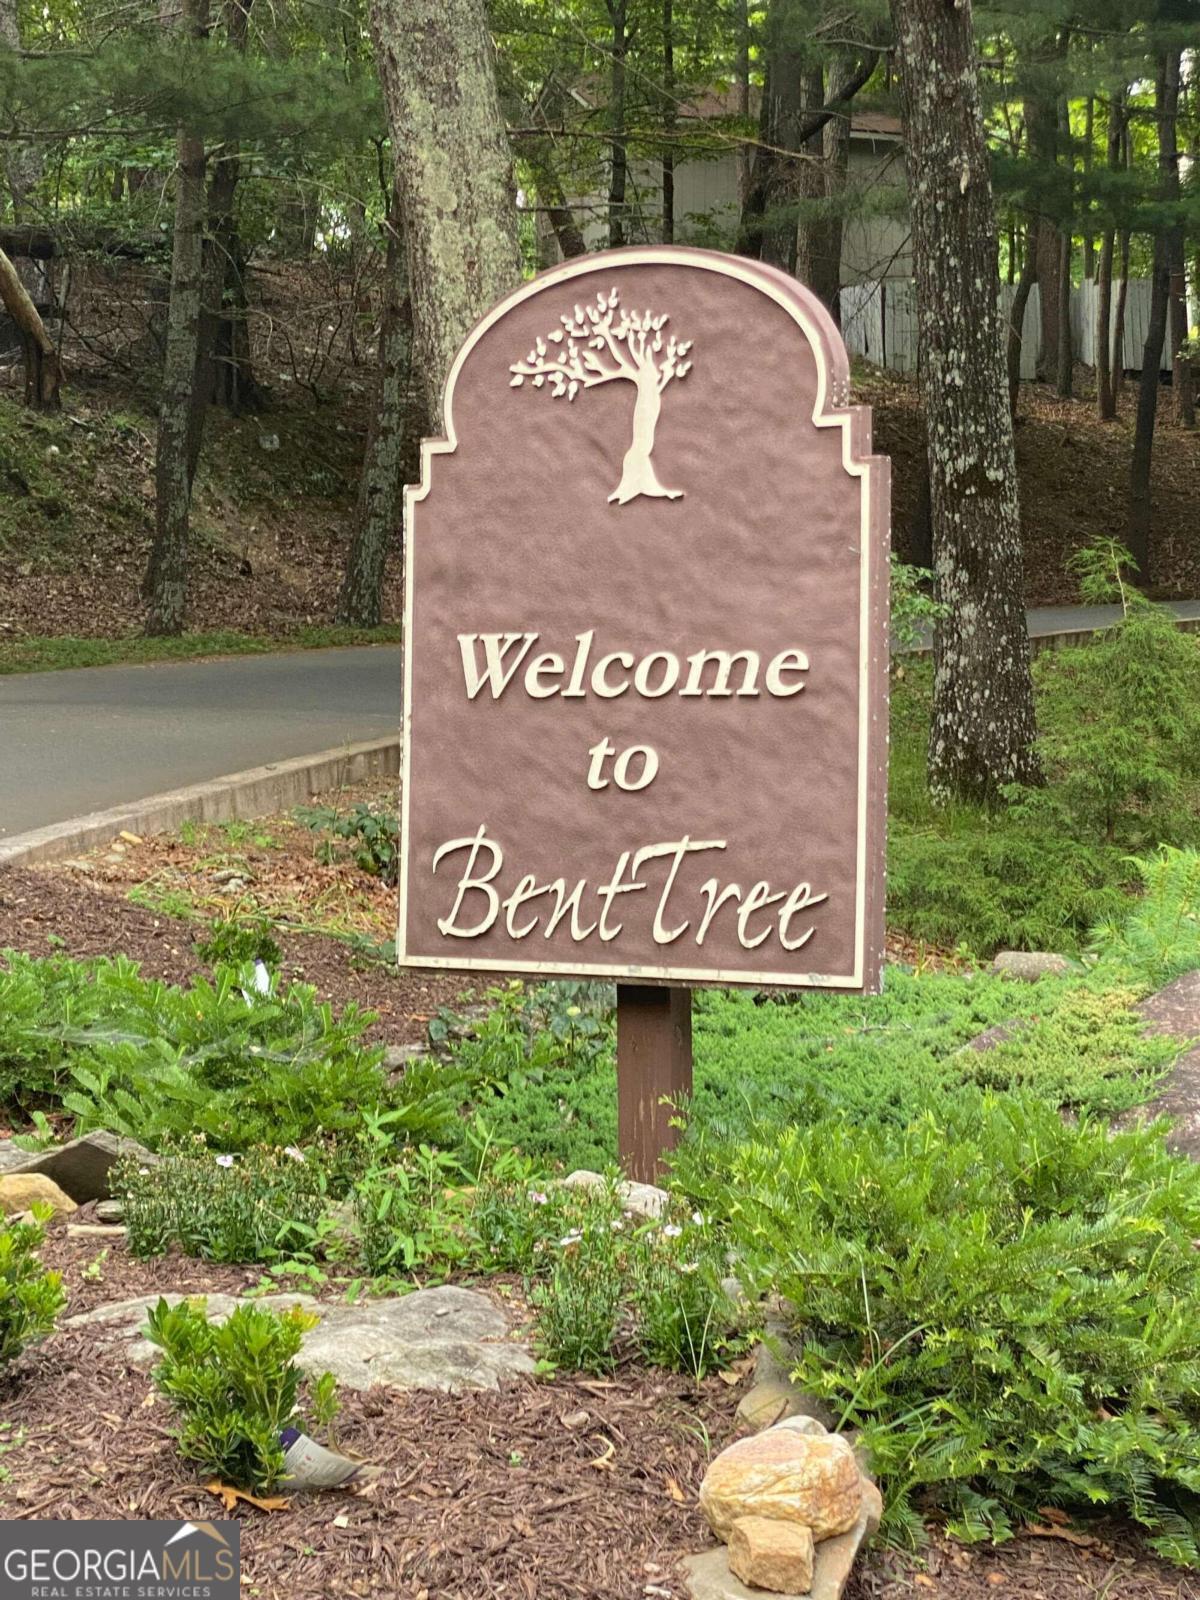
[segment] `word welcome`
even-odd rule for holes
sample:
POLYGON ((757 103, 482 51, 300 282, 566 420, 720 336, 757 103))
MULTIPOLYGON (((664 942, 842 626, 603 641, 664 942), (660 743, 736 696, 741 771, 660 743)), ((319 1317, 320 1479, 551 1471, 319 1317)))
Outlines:
POLYGON ((609 878, 592 888, 583 877, 570 884, 562 876, 542 884, 529 872, 496 887, 504 868, 504 849, 481 825, 474 834, 446 841, 433 853, 434 874, 444 860, 462 851, 465 855, 451 911, 436 924, 442 936, 470 939, 485 935, 501 918, 509 939, 522 940, 539 929, 547 939, 565 922, 572 940, 580 944, 595 937, 604 944, 617 938, 625 925, 614 916, 614 904, 619 897, 647 893, 653 906, 651 933, 657 945, 671 945, 690 933, 696 944, 702 946, 716 920, 723 915, 734 922, 738 943, 745 949, 757 949, 773 936, 786 951, 797 951, 813 937, 815 925, 794 926, 802 912, 828 899, 803 882, 788 890, 774 890, 762 879, 744 891, 739 884, 722 884, 713 876, 698 886, 699 903, 681 903, 686 892, 676 886, 685 859, 726 849, 726 840, 693 840, 689 836, 622 851, 609 878), (659 864, 657 886, 639 874, 653 863, 659 864))
POLYGON ((672 651, 657 649, 639 658, 629 650, 610 650, 592 661, 595 629, 574 635, 575 651, 569 666, 565 654, 550 650, 526 659, 541 636, 535 632, 466 633, 457 635, 467 695, 472 701, 487 687, 497 700, 523 669, 524 692, 533 699, 584 698, 589 692, 599 698, 616 699, 630 690, 650 700, 675 692, 681 697, 758 697, 760 676, 766 693, 779 699, 794 696, 805 688, 803 677, 810 667, 804 651, 786 647, 768 660, 764 669, 759 652, 751 650, 700 649, 684 658, 685 663, 672 651), (739 667, 737 687, 731 685, 739 667))

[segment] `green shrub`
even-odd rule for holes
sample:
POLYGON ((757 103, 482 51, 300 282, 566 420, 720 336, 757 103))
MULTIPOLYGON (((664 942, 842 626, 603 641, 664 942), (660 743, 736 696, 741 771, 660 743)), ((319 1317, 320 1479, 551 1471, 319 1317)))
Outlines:
POLYGON ((933 575, 929 570, 901 562, 894 554, 891 558, 890 623, 890 639, 893 653, 911 651, 924 642, 927 629, 947 612, 948 607, 934 599, 931 592, 933 575))
MULTIPOLYGON (((303 1144, 322 1132, 350 1131, 364 1109, 394 1100, 410 1108, 412 1125, 420 1126, 423 1091, 419 1075, 390 1090, 381 1068, 382 1050, 364 1043, 363 1034, 373 1018, 350 1004, 337 1018, 308 985, 294 984, 266 996, 256 992, 252 967, 219 969, 211 981, 197 978, 185 989, 141 978, 136 965, 122 958, 83 964, 56 957, 42 961, 7 951, 0 971, 0 1086, 19 1104, 55 1098, 76 1117, 76 1132, 102 1127, 150 1145, 200 1132, 217 1148, 246 1149, 258 1144, 303 1144)), ((445 1106, 437 1106, 437 1121, 445 1127, 445 1106)))
POLYGON ((465 1201, 450 1185, 464 1174, 453 1156, 426 1145, 404 1152, 398 1160, 391 1155, 387 1142, 386 1117, 377 1122, 374 1158, 354 1185, 351 1195, 361 1266, 372 1279, 419 1269, 444 1273, 467 1258, 470 1248, 464 1223, 465 1201))
POLYGON ((583 1223, 549 1245, 547 1274, 534 1287, 530 1298, 537 1311, 537 1345, 548 1360, 565 1368, 599 1373, 611 1370, 615 1363, 614 1348, 625 1296, 620 1233, 628 1225, 620 1218, 604 1217, 603 1208, 593 1208, 583 1223))
POLYGON ((830 1402, 841 1426, 859 1428, 885 1492, 891 1534, 916 1533, 922 1516, 938 1508, 961 1538, 1003 1537, 1047 1503, 1077 1512, 1100 1507, 1143 1524, 1157 1550, 1177 1562, 1199 1562, 1195 1496, 1200 1487, 1195 1441, 1200 1402, 1200 1170, 1165 1151, 1161 1126, 1119 1133, 1085 1115, 1072 1126, 1051 1105, 999 1096, 959 1108, 943 1105, 904 1129, 857 1128, 841 1118, 737 1148, 695 1147, 682 1158, 680 1177, 704 1207, 725 1220, 747 1284, 786 1297, 801 1346, 795 1376, 805 1390, 830 1402))
POLYGON ((300 807, 293 813, 301 823, 315 831, 326 831, 333 837, 317 849, 319 856, 327 862, 335 861, 338 852, 333 840, 347 841, 352 859, 358 867, 392 885, 397 883, 399 823, 398 809, 381 810, 365 802, 359 802, 344 815, 331 807, 300 807))
MULTIPOLYGON (((174 1407, 180 1423, 176 1436, 182 1456, 228 1485, 267 1493, 278 1485, 285 1466, 280 1436, 296 1415, 300 1376, 294 1361, 304 1334, 318 1319, 295 1308, 280 1315, 260 1307, 240 1305, 221 1326, 207 1321, 204 1299, 182 1300, 172 1307, 162 1298, 148 1316, 145 1336, 163 1352, 152 1374, 155 1385, 174 1407)), ((322 1412, 328 1413, 333 1381, 327 1373, 318 1382, 322 1412)))
POLYGON ((1177 850, 1165 845, 1152 857, 1131 862, 1141 878, 1143 893, 1127 916, 1117 923, 1106 923, 1094 929, 1091 953, 1098 959, 1102 975, 1112 972, 1137 978, 1148 988, 1159 988, 1183 973, 1200 968, 1200 851, 1177 850))
POLYGON ((278 968, 282 958, 282 951, 275 937, 272 924, 265 915, 243 920, 235 918, 219 919, 212 922, 205 937, 196 943, 196 950, 201 959, 211 966, 238 966, 259 961, 271 968, 278 968))
POLYGON ((167 1149, 158 1161, 144 1166, 135 1159, 123 1156, 113 1169, 112 1192, 123 1202, 129 1249, 134 1256, 150 1257, 176 1248, 193 1257, 225 1263, 272 1262, 308 1248, 318 1234, 328 1195, 321 1152, 290 1147, 284 1151, 256 1148, 238 1156, 212 1153, 202 1141, 167 1149))
POLYGON ((0 1370, 7 1368, 26 1347, 49 1334, 66 1301, 59 1274, 43 1267, 36 1253, 44 1240, 44 1217, 35 1210, 36 1221, 30 1222, 9 1222, 0 1227, 0 1370))

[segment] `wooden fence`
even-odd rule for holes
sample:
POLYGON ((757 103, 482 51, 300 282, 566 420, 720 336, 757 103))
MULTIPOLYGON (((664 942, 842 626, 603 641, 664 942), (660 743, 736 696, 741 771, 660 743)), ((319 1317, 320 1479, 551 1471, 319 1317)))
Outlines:
MULTIPOLYGON (((840 300, 843 334, 850 353, 898 372, 916 372, 918 343, 915 285, 912 279, 879 281, 842 287, 840 300)), ((1121 366, 1132 372, 1140 369, 1149 316, 1151 283, 1141 279, 1128 281, 1121 366)), ((1097 284, 1087 281, 1072 290, 1071 309, 1072 338, 1077 361, 1090 367, 1095 365, 1097 284)), ((1023 330, 1020 375, 1026 381, 1034 379, 1040 348, 1040 302, 1038 288, 1034 285, 1027 305, 1023 330)), ((1001 311, 1007 325, 1016 286, 1004 283, 999 286, 1001 311)), ((1119 284, 1114 284, 1110 328, 1114 326, 1119 284)), ((1170 354, 1164 349, 1162 370, 1171 370, 1170 354)))

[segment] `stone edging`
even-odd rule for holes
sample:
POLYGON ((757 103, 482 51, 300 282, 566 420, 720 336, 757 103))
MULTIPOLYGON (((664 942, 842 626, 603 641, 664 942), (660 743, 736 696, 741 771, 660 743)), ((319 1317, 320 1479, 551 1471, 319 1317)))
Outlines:
POLYGON ((361 742, 256 767, 19 834, 0 841, 0 867, 66 858, 107 842, 123 831, 142 836, 171 830, 188 820, 209 823, 262 816, 302 803, 320 791, 372 778, 398 775, 400 764, 399 733, 377 740, 361 742))

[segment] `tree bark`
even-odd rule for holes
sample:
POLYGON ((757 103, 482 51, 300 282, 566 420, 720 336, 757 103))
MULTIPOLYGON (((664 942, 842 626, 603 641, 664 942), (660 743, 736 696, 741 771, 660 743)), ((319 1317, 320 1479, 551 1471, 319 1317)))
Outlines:
POLYGON ((61 370, 57 353, 35 305, 12 260, 0 249, 0 302, 18 330, 22 345, 25 379, 24 397, 26 406, 42 410, 60 409, 61 370))
MULTIPOLYGON (((1100 420, 1113 420, 1116 415, 1116 392, 1113 380, 1112 337, 1112 291, 1116 233, 1111 217, 1102 234, 1097 281, 1095 342, 1096 346, 1097 406, 1100 420)), ((1109 98, 1106 154, 1108 171, 1115 173, 1120 170, 1123 138, 1124 92, 1123 87, 1114 92, 1109 98)))
POLYGON ((1040 782, 1028 635, 1024 611, 1020 527, 1012 420, 1008 408, 998 298, 998 247, 970 0, 891 0, 900 69, 926 414, 936 594, 949 610, 936 629, 934 698, 929 749, 929 783, 935 801, 998 802, 1006 784, 1040 782))
POLYGON ((401 491, 407 476, 415 476, 416 451, 421 429, 421 408, 413 403, 411 376, 411 308, 408 295, 398 200, 393 202, 388 228, 385 296, 379 333, 377 394, 366 442, 355 530, 337 605, 336 621, 347 626, 378 627, 382 619, 382 592, 388 550, 394 535, 402 529, 401 491))
POLYGON ((1072 240, 1069 230, 1060 234, 1060 260, 1058 274, 1057 308, 1058 316, 1056 391, 1060 398, 1072 398, 1073 390, 1074 355, 1070 313, 1072 284, 1072 240))
POLYGON ((609 216, 609 248, 619 247, 627 242, 626 198, 628 179, 628 157, 626 123, 626 90, 629 37, 627 26, 628 0, 605 0, 612 29, 610 67, 610 89, 609 112, 611 128, 610 157, 611 162, 608 206, 609 216))
MULTIPOLYGON (((1023 64, 1027 72, 1024 111, 1030 160, 1045 171, 1057 167, 1060 157, 1060 127, 1058 97, 1047 90, 1042 74, 1066 53, 1066 33, 1056 33, 1030 50, 1023 64)), ((1060 299, 1062 284, 1062 231, 1053 216, 1040 209, 1034 221, 1035 273, 1039 288, 1041 331, 1037 376, 1044 381, 1058 381, 1060 370, 1059 343, 1062 324, 1060 299)))
MULTIPOLYGON (((190 406, 200 342, 202 296, 206 153, 202 137, 189 127, 181 127, 177 143, 176 191, 170 293, 156 451, 156 532, 143 587, 148 601, 147 634, 172 635, 182 632, 185 617, 190 533, 190 406)), ((196 40, 204 37, 208 27, 209 0, 183 0, 179 24, 196 40)))
POLYGON ((1118 399, 1125 382, 1125 364, 1124 359, 1126 314, 1130 265, 1131 237, 1129 230, 1123 230, 1119 237, 1119 264, 1120 274, 1112 336, 1111 380, 1113 395, 1113 407, 1115 416, 1118 399))
POLYGON ((1029 300, 1036 280, 1036 260, 1035 243, 1032 229, 1027 243, 1021 274, 1013 299, 1007 337, 1007 373, 1010 416, 1015 420, 1018 414, 1024 327, 1029 300))
MULTIPOLYGON (((1127 544, 1145 583, 1152 581, 1154 553, 1150 545, 1152 452, 1157 413, 1161 362, 1167 334, 1170 281, 1174 228, 1163 224, 1154 236, 1150 310, 1140 373, 1130 477, 1127 544)), ((1158 137, 1159 197, 1165 202, 1179 201, 1177 127, 1182 51, 1171 47, 1160 56, 1156 78, 1155 106, 1158 137)))
POLYGON ((676 127, 673 0, 662 0, 662 22, 664 65, 663 88, 663 124, 664 142, 661 166, 662 204, 661 238, 664 244, 673 243, 675 238, 675 151, 673 143, 676 127))
POLYGON ((432 423, 441 418, 442 387, 457 350, 478 318, 503 294, 520 283, 520 267, 510 153, 498 98, 492 47, 483 0, 372 0, 371 19, 397 169, 413 316, 413 360, 423 388, 427 415, 432 423))

